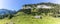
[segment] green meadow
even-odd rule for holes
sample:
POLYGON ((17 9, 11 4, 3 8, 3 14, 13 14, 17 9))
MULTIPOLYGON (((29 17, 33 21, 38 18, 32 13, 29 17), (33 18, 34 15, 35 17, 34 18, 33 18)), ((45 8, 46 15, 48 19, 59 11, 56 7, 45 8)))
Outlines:
POLYGON ((47 15, 42 14, 44 15, 40 15, 43 16, 42 19, 38 19, 34 18, 34 16, 33 15, 29 15, 25 14, 24 15, 21 13, 17 13, 15 16, 17 17, 14 17, 11 19, 6 18, 1 20, 0 19, 0 24, 5 24, 10 22, 11 21, 15 23, 13 24, 60 24, 60 18, 55 18, 51 16, 47 15))

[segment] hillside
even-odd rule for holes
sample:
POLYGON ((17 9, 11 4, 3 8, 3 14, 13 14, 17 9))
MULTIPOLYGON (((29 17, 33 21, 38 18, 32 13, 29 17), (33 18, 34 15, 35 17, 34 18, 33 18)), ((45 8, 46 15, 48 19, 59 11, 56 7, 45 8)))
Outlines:
POLYGON ((60 7, 59 7, 59 4, 54 4, 54 3, 37 3, 37 4, 27 4, 27 5, 23 5, 23 9, 18 10, 16 14, 14 14, 14 17, 10 19, 7 18, 4 18, 4 19, 0 20, 0 24, 6 24, 7 23, 10 24, 10 22, 14 23, 14 24, 60 24, 60 15, 57 14, 60 14, 59 10, 60 11, 60 7), (44 6, 36 9, 37 5, 43 5, 44 6), (35 18, 35 16, 41 16, 42 18, 35 18), (47 9, 48 6, 55 7, 50 9, 50 8, 47 9), (46 8, 44 8, 46 4, 47 5, 46 8), (27 6, 30 6, 28 9, 27 6), (36 6, 35 8, 34 6, 36 6), (26 7, 25 9, 24 7, 26 7), (30 7, 31 7, 31 8, 30 7), (27 8, 27 9, 26 8, 27 8))
MULTIPOLYGON (((57 17, 54 16, 60 12, 58 10, 60 10, 59 8, 59 5, 58 4, 52 4, 52 3, 49 3, 49 4, 48 3, 42 3, 42 4, 46 4, 47 5, 47 4, 50 5, 51 4, 54 8, 49 10, 49 9, 46 10, 46 9, 42 9, 42 10, 40 10, 40 12, 41 14, 39 14, 39 12, 34 11, 31 13, 31 10, 30 9, 22 9, 17 12, 17 14, 15 15, 16 17, 13 17, 12 20, 15 24, 60 24, 60 17, 57 15, 57 17), (38 16, 39 15, 39 16, 42 16, 42 19, 37 19, 34 16, 36 16, 37 15, 38 16), (51 14, 51 13, 54 13, 54 14, 51 14), (45 11, 47 11, 46 13, 45 11), (55 11, 55 10, 57 10, 55 11), (56 7, 55 7, 56 6, 56 7), (50 12, 49 11, 50 11, 50 12), (54 11, 54 12, 53 11, 54 11), (36 13, 35 12, 36 12, 36 13), (43 13, 42 13, 43 12, 43 13), (34 13, 34 14, 33 13, 34 13), (50 13, 50 14, 49 14, 50 13), (47 14, 47 15, 46 15, 47 14), (51 14, 51 15, 50 14, 51 14)), ((33 6, 29 4, 25 6, 32 6, 33 9, 33 6)), ((33 4, 33 5, 36 5, 36 4, 33 4)), ((39 3, 40 4, 40 3, 39 3)), ((41 8, 40 9, 41 9, 41 8)), ((38 11, 38 10, 37 10, 38 11)))
POLYGON ((22 14, 22 12, 17 13, 17 17, 14 17, 11 19, 15 24, 60 24, 60 18, 54 18, 55 17, 49 16, 49 15, 45 15, 43 14, 43 15, 39 15, 43 17, 42 19, 36 19, 33 15, 22 14), (21 14, 20 14, 21 13, 21 14))

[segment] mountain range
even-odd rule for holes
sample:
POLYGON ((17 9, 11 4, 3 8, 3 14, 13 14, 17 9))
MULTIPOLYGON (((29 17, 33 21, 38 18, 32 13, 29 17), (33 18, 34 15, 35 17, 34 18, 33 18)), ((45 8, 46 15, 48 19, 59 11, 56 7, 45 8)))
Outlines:
POLYGON ((0 18, 8 17, 8 16, 16 13, 16 11, 12 10, 4 9, 0 9, 0 18))
POLYGON ((14 14, 16 11, 9 10, 5 9, 0 9, 0 15, 9 14, 14 14))

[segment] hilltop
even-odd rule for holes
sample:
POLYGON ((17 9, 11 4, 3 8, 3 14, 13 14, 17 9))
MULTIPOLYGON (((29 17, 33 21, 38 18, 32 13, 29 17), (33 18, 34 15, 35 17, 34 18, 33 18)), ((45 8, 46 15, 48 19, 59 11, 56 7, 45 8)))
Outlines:
POLYGON ((30 14, 37 15, 35 14, 39 15, 43 13, 47 14, 48 13, 52 13, 52 15, 57 14, 59 14, 60 12, 60 4, 56 4, 48 2, 49 3, 43 3, 31 4, 27 4, 23 5, 22 9, 23 7, 23 9, 20 10, 17 12, 21 11, 19 12, 23 12, 27 14, 30 14))

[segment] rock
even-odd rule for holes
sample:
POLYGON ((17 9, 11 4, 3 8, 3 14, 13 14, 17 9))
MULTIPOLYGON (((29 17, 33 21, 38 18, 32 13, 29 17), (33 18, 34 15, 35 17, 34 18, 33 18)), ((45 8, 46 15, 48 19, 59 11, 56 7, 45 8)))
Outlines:
POLYGON ((42 16, 35 16, 35 18, 40 19, 42 19, 42 16))

